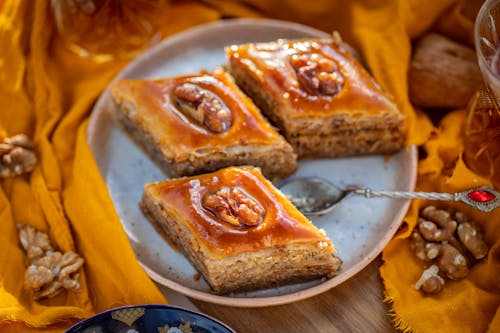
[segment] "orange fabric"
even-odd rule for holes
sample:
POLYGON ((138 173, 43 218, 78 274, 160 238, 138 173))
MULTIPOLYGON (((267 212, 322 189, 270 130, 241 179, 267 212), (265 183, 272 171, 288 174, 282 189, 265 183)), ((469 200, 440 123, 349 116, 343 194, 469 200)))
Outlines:
MULTIPOLYGON (((403 330, 419 332, 500 332, 500 209, 486 214, 460 204, 446 204, 446 206, 462 210, 479 225, 485 236, 485 240, 490 249, 486 259, 475 265, 467 277, 460 281, 447 281, 444 290, 437 296, 425 296, 412 287, 419 277, 424 267, 424 263, 417 259, 410 249, 408 236, 416 224, 419 208, 431 203, 415 200, 412 204, 409 212, 404 221, 407 225, 388 245, 383 252, 384 264, 381 269, 381 274, 384 280, 387 301, 392 302, 396 326, 403 330)), ((422 147, 428 156, 419 162, 418 171, 417 190, 443 192, 457 192, 468 188, 492 184, 468 170, 462 159, 463 141, 463 132, 466 110, 451 112, 443 119, 422 147)), ((473 46, 473 21, 482 1, 462 1, 450 8, 436 23, 436 30, 460 42, 473 46)))
MULTIPOLYGON (((122 305, 148 303, 166 303, 164 296, 140 267, 125 235, 86 141, 86 121, 93 103, 109 82, 126 63, 120 62, 97 64, 80 58, 69 52, 56 36, 48 1, 14 1, 2 2, 0 17, 0 131, 1 137, 25 133, 33 139, 40 162, 31 175, 1 180, 0 197, 0 307, 0 331, 23 331, 27 326, 40 327, 62 322, 59 326, 45 328, 47 332, 59 332, 77 320, 107 309, 122 305), (47 232, 57 247, 64 251, 72 250, 82 255, 85 261, 81 279, 82 293, 63 293, 50 300, 35 302, 22 290, 25 267, 24 255, 18 239, 17 223, 28 224, 47 232)), ((169 12, 169 21, 174 25, 165 27, 164 34, 170 34, 196 24, 218 19, 219 13, 195 4, 185 4, 176 9, 181 12, 190 11, 189 19, 173 11, 169 12)))
MULTIPOLYGON (((458 281, 447 281, 441 293, 436 296, 425 296, 413 288, 424 267, 424 263, 418 259, 410 249, 408 236, 416 221, 419 208, 431 202, 414 201, 405 221, 410 228, 406 228, 390 242, 383 252, 384 264, 380 270, 385 283, 387 300, 391 302, 396 316, 395 321, 399 328, 413 330, 417 332, 499 332, 500 278, 500 262, 499 258, 500 240, 500 210, 487 213, 482 213, 460 204, 446 204, 446 206, 462 210, 480 226, 485 236, 485 241, 490 248, 486 260, 477 263, 465 279, 458 281)), ((426 191, 455 192, 489 183, 469 171, 461 159, 461 144, 462 136, 461 129, 464 125, 465 111, 457 111, 446 115, 434 136, 423 145, 428 156, 419 163, 417 189, 426 191)))
MULTIPOLYGON (((0 136, 27 133, 34 140, 41 163, 30 176, 0 181, 0 241, 2 245, 0 275, 0 331, 15 332, 30 330, 21 322, 37 327, 63 322, 63 326, 94 313, 117 305, 146 302, 166 302, 162 295, 138 265, 125 236, 85 139, 86 124, 92 104, 111 79, 125 64, 119 62, 97 65, 77 57, 66 50, 55 33, 47 1, 24 1, 8 0, 0 4, 0 99, 0 136), (78 251, 86 260, 83 279, 83 292, 79 294, 65 294, 39 304, 28 299, 22 290, 23 254, 18 242, 15 223, 23 222, 48 231, 61 249, 78 251)), ((408 143, 423 144, 428 156, 419 163, 418 189, 455 191, 485 182, 469 172, 460 160, 463 112, 450 113, 436 130, 425 114, 414 109, 408 100, 407 72, 411 54, 411 41, 427 31, 436 29, 470 44, 472 23, 468 17, 473 17, 479 1, 427 0, 396 0, 388 1, 366 0, 347 1, 257 0, 172 1, 165 15, 164 36, 169 35, 195 25, 216 20, 222 17, 261 16, 301 22, 329 32, 336 30, 361 53, 377 81, 393 96, 407 118, 408 143)), ((436 297, 424 297, 412 288, 423 266, 409 250, 407 237, 414 226, 420 202, 415 201, 405 219, 405 226, 383 252, 384 264, 381 271, 385 283, 387 298, 393 305, 396 325, 401 328, 422 332, 467 332, 500 331, 499 266, 500 213, 484 214, 468 211, 483 227, 490 250, 487 260, 476 266, 466 280, 448 283, 443 293, 436 297)), ((61 332, 61 326, 50 326, 42 331, 61 332)))

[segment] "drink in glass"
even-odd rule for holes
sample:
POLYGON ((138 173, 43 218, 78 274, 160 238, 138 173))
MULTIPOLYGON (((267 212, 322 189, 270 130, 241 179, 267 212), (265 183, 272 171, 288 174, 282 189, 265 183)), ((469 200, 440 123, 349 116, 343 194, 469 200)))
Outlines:
POLYGON ((500 0, 488 0, 482 6, 476 19, 474 37, 477 57, 484 83, 472 99, 470 104, 466 121, 464 147, 464 161, 471 170, 484 177, 489 179, 496 188, 500 190, 500 0))

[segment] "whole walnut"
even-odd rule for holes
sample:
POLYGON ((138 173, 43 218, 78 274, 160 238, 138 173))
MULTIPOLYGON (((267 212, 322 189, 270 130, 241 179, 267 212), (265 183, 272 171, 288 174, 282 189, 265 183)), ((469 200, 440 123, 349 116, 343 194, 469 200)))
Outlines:
POLYGON ((418 106, 426 108, 452 108, 465 107, 475 92, 481 85, 482 79, 474 50, 458 43, 442 35, 432 33, 423 37, 416 43, 408 74, 409 97, 412 103, 418 106))

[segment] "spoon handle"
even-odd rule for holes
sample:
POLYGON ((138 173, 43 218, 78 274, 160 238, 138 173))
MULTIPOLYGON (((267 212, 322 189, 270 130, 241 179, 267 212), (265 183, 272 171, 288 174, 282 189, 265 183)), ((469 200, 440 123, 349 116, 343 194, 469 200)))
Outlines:
POLYGON ((443 200, 448 201, 462 202, 469 205, 478 210, 488 212, 500 206, 500 193, 489 187, 483 186, 484 187, 470 189, 464 192, 450 193, 424 192, 410 192, 398 191, 376 190, 368 188, 357 188, 352 190, 352 193, 362 195, 367 198, 378 197, 383 197, 407 199, 443 200))
POLYGON ((449 193, 427 192, 414 192, 396 191, 380 190, 376 190, 369 188, 364 188, 362 189, 358 189, 353 191, 354 193, 362 195, 367 198, 378 197, 400 198, 403 199, 420 199, 437 200, 456 201, 460 201, 458 193, 449 193))

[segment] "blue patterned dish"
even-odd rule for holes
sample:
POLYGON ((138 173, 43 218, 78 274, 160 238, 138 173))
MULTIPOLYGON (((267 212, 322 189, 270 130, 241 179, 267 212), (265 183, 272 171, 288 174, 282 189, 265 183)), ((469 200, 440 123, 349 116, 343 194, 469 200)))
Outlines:
POLYGON ((147 305, 138 305, 128 306, 111 309, 81 321, 68 329, 65 333, 234 333, 236 332, 223 323, 207 315, 176 306, 156 304, 149 304, 147 305))

